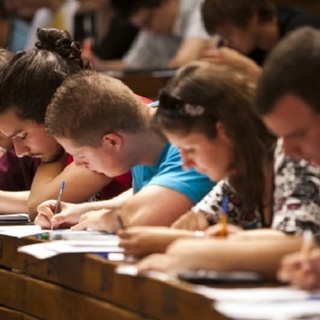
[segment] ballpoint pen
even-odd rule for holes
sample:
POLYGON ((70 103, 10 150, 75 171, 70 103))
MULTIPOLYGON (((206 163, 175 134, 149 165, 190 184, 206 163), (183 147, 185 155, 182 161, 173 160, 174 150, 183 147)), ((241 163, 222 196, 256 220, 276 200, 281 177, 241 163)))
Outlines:
MULTIPOLYGON (((61 201, 65 186, 65 181, 62 181, 60 185, 60 187, 56 203, 54 211, 54 215, 55 215, 61 211, 61 201)), ((51 223, 51 229, 53 229, 53 225, 51 223)))
POLYGON ((220 228, 219 236, 224 237, 226 237, 228 233, 227 229, 228 217, 228 197, 226 196, 224 196, 222 200, 221 206, 222 210, 220 214, 220 221, 219 219, 220 226, 221 230, 220 228))

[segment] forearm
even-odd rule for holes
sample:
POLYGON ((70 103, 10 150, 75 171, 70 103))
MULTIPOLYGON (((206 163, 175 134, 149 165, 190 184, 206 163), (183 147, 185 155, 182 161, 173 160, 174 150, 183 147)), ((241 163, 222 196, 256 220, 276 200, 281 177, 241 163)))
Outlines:
POLYGON ((112 179, 100 174, 95 173, 85 168, 77 167, 72 163, 65 168, 64 161, 62 165, 58 163, 52 164, 46 164, 38 169, 32 185, 30 197, 28 203, 28 211, 31 216, 31 218, 37 214, 37 209, 38 205, 47 200, 56 199, 58 194, 61 182, 65 180, 65 188, 62 201, 73 203, 81 203, 87 200, 95 194, 100 192, 112 179))
POLYGON ((128 189, 128 190, 124 192, 118 196, 113 198, 109 200, 100 201, 92 202, 88 202, 81 205, 85 210, 86 212, 90 211, 94 211, 104 209, 111 209, 120 208, 131 198, 133 194, 133 190, 132 189, 128 189))
POLYGON ((27 212, 27 203, 30 192, 28 191, 15 192, 5 191, 0 191, 0 214, 7 214, 14 213, 27 212))
MULTIPOLYGON (((286 254, 294 252, 300 248, 301 240, 299 237, 287 237, 286 239, 272 240, 258 240, 254 242, 241 240, 226 240, 221 239, 193 241, 188 246, 188 254, 189 258, 185 260, 185 267, 191 269, 204 269, 220 271, 248 271, 259 272, 268 279, 275 279, 277 270, 282 257, 286 254)), ((176 255, 174 245, 167 250, 169 254, 176 255)))

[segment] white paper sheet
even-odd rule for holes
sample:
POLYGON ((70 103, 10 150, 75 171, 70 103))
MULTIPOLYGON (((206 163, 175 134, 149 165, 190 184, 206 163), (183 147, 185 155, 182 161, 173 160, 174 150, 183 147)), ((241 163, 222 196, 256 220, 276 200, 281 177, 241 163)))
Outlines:
POLYGON ((213 288, 202 286, 196 286, 195 291, 208 297, 215 300, 214 308, 226 316, 234 319, 279 320, 286 320, 304 316, 316 315, 320 317, 320 290, 311 292, 287 286, 283 287, 240 289, 227 289, 213 288))
POLYGON ((235 319, 258 320, 280 320, 305 319, 320 319, 320 301, 310 300, 306 300, 304 301, 274 303, 249 303, 237 302, 219 301, 214 304, 214 308, 221 313, 228 317, 235 319))
POLYGON ((41 226, 33 225, 24 225, 22 226, 19 225, 15 226, 0 226, 0 234, 11 236, 15 237, 20 238, 37 234, 44 232, 48 232, 51 230, 43 230, 39 227, 41 226))
POLYGON ((66 253, 96 252, 117 253, 122 253, 123 249, 118 246, 118 241, 110 240, 112 241, 81 240, 77 241, 69 240, 58 240, 60 241, 45 242, 19 247, 17 251, 29 254, 39 259, 44 259, 52 257, 59 254, 66 253))

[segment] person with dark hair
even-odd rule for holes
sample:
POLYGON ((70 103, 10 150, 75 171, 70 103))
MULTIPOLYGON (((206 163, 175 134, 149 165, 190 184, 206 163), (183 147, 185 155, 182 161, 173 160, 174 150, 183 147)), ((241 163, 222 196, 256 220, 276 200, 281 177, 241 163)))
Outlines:
MULTIPOLYGON (((320 87, 318 79, 320 68, 320 31, 307 27, 296 31, 279 43, 268 58, 259 83, 256 99, 256 105, 267 126, 276 134, 283 138, 286 153, 295 157, 306 159, 314 164, 315 170, 319 167, 320 159, 320 87)), ((282 280, 291 282, 305 288, 320 287, 320 252, 319 248, 305 258, 301 252, 284 259, 279 275, 282 280)), ((304 212, 305 216, 315 216, 314 212, 304 212)), ((318 200, 320 202, 319 189, 316 189, 318 200)))
MULTIPOLYGON (((224 66, 198 62, 191 64, 180 70, 160 95, 160 103, 155 119, 170 142, 179 148, 186 168, 193 168, 208 175, 211 179, 220 180, 210 193, 194 207, 192 211, 181 217, 178 221, 179 226, 192 231, 204 230, 206 236, 210 231, 207 226, 213 225, 221 239, 197 236, 191 232, 169 229, 167 233, 168 244, 174 240, 174 234, 181 238, 188 237, 193 239, 180 240, 169 247, 166 255, 151 256, 137 265, 140 270, 176 271, 186 269, 205 269, 223 271, 254 271, 263 273, 265 277, 274 278, 280 257, 299 248, 303 231, 310 228, 316 233, 320 228, 320 220, 318 196, 312 189, 320 187, 320 169, 316 170, 306 162, 285 158, 280 143, 276 148, 276 139, 267 129, 253 106, 253 87, 243 74, 224 66), (231 226, 225 230, 219 221, 226 215, 231 226), (256 227, 268 227, 271 223, 274 230, 247 230, 256 227), (306 211, 315 212, 315 218, 302 215, 306 211), (236 225, 246 230, 234 234, 236 225)), ((137 245, 157 251, 165 233, 163 229, 154 231, 150 227, 148 235, 142 228, 122 230, 120 235, 123 239, 120 244, 128 254, 137 254, 137 245)))
POLYGON ((80 7, 77 10, 74 20, 74 38, 85 46, 88 40, 94 54, 99 58, 103 60, 108 60, 123 59, 124 54, 128 51, 140 29, 135 26, 127 19, 117 14, 111 7, 109 0, 79 0, 80 7))
MULTIPOLYGON (((220 35, 222 41, 226 46, 236 50, 254 60, 257 64, 261 65, 265 59, 266 55, 270 52, 277 42, 289 33, 296 29, 306 26, 311 26, 316 28, 320 28, 320 17, 304 11, 291 7, 276 8, 274 4, 271 0, 205 0, 202 9, 202 17, 205 27, 209 34, 215 34, 220 35)), ((205 53, 206 57, 211 56, 217 59, 224 60, 224 50, 210 49, 205 53)))
POLYGON ((141 30, 128 52, 122 60, 101 60, 93 55, 89 55, 89 59, 93 65, 94 69, 103 71, 112 70, 137 69, 149 69, 176 68, 181 66, 190 61, 198 59, 204 49, 208 44, 209 35, 205 31, 203 27, 200 15, 200 6, 203 0, 167 0, 147 1, 143 0, 121 1, 111 1, 111 3, 118 14, 126 17, 141 30))
POLYGON ((78 168, 72 163, 72 159, 55 139, 47 134, 44 123, 45 113, 53 94, 63 81, 67 77, 89 67, 89 64, 83 61, 79 44, 73 42, 68 32, 55 29, 38 29, 38 36, 39 40, 36 44, 36 48, 18 53, 2 68, 0 75, 0 130, 8 137, 12 139, 16 154, 20 157, 27 156, 40 159, 42 163, 38 169, 34 177, 28 202, 28 211, 32 220, 37 215, 37 206, 45 200, 56 197, 61 181, 66 181, 64 200, 75 202, 82 202, 101 191, 104 198, 110 198, 127 189, 131 184, 131 174, 127 173, 120 177, 111 178, 92 172, 86 168, 78 168))
POLYGON ((112 232, 116 231, 124 226, 143 225, 151 225, 168 226, 197 202, 215 185, 208 178, 193 171, 183 169, 179 151, 168 143, 159 133, 150 130, 151 120, 155 110, 146 106, 130 89, 119 80, 97 73, 89 71, 67 78, 56 92, 48 108, 45 121, 48 131, 74 158, 76 164, 104 174, 110 177, 120 175, 131 169, 133 177, 132 190, 112 199, 99 202, 75 205, 63 202, 61 205, 62 213, 53 216, 54 201, 50 201, 38 207, 39 214, 35 222, 46 228, 51 223, 56 226, 77 218, 79 222, 73 229, 84 229, 88 228, 112 232))
MULTIPOLYGON (((21 158, 17 157, 13 149, 12 139, 6 137, 0 131, 0 147, 3 153, 0 158, 0 201, 1 203, 0 214, 27 212, 27 201, 32 181, 35 173, 41 162, 37 159, 33 159, 26 157, 21 158)), ((2 67, 12 58, 13 54, 5 49, 0 49, 0 73, 2 67)))

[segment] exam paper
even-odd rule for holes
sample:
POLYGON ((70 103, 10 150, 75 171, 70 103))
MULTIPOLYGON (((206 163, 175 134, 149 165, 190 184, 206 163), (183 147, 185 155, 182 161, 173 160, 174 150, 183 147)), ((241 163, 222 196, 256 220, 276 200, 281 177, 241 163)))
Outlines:
POLYGON ((196 286, 194 291, 214 300, 215 300, 214 307, 215 309, 226 316, 234 319, 281 320, 288 320, 303 316, 305 317, 317 315, 320 319, 320 290, 311 292, 287 286, 282 287, 262 288, 236 289, 227 289, 213 288, 202 286, 196 286))
POLYGON ((274 320, 313 319, 320 319, 320 305, 319 301, 311 300, 304 301, 296 302, 268 303, 251 303, 219 301, 214 304, 214 308, 219 312, 232 319, 261 320, 274 320))
POLYGON ((92 253, 96 252, 107 253, 122 253, 123 249, 118 246, 119 240, 113 240, 108 241, 85 240, 62 240, 49 242, 45 242, 29 245, 19 247, 17 251, 31 255, 39 259, 44 259, 52 257, 59 254, 68 253, 92 253))
POLYGON ((16 226, 0 226, 0 234, 11 236, 15 237, 20 238, 37 234, 44 232, 48 232, 51 230, 42 230, 40 226, 34 225, 26 225, 22 226, 18 225, 16 226))

